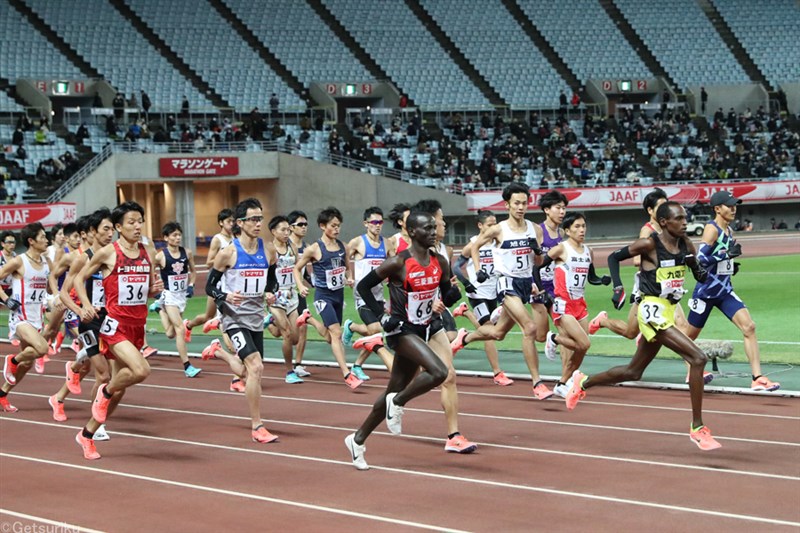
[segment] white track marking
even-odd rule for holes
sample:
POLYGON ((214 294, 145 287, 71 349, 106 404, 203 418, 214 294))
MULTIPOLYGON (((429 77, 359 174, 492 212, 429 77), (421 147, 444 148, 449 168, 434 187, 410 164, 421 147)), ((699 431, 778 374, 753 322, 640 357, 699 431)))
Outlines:
POLYGON ((20 531, 63 531, 89 533, 102 533, 101 531, 87 528, 80 526, 52 520, 6 509, 0 507, 0 515, 4 514, 10 516, 17 518, 24 519, 49 525, 55 528, 30 528, 21 526, 17 528, 12 527, 8 529, 3 528, 2 531, 11 531, 15 532, 20 531))

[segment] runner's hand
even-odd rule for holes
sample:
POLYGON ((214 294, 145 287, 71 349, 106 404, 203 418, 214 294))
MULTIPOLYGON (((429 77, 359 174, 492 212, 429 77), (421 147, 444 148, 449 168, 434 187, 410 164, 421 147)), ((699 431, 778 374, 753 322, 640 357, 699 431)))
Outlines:
POLYGON ((488 280, 489 279, 489 275, 483 270, 478 270, 476 273, 476 279, 478 283, 482 283, 488 280))
POLYGON ((17 311, 21 306, 21 302, 20 302, 12 297, 10 297, 6 300, 5 304, 8 309, 13 312, 17 311))
POLYGON ((402 325, 403 321, 398 318, 388 314, 384 314, 381 319, 381 325, 384 331, 388 333, 392 332, 399 328, 402 325))
POLYGON ((620 286, 615 287, 613 291, 612 302, 615 308, 615 309, 619 310, 623 308, 625 303, 625 294, 624 287, 620 286))

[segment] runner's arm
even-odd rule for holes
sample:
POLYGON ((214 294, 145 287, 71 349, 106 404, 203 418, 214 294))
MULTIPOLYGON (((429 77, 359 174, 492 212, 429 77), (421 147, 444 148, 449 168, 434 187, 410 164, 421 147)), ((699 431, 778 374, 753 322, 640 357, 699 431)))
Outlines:
POLYGON ((446 263, 441 255, 437 254, 442 270, 442 275, 439 287, 442 300, 446 307, 450 307, 456 303, 461 299, 461 293, 457 286, 452 285, 449 265, 446 263))
POLYGON ((377 316, 381 316, 385 313, 383 305, 377 301, 372 293, 372 288, 379 285, 386 279, 399 272, 403 267, 404 263, 399 256, 395 256, 386 260, 379 266, 365 275, 358 284, 356 288, 359 295, 370 310, 377 316))

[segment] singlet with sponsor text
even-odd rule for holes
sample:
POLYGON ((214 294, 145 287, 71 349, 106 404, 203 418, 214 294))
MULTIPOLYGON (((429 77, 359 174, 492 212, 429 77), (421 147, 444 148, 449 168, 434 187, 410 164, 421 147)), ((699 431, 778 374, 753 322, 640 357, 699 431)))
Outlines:
POLYGON ((318 291, 322 291, 322 293, 343 290, 345 285, 346 271, 345 261, 346 247, 340 240, 336 240, 339 249, 333 251, 328 250, 324 242, 320 238, 317 242, 321 252, 321 259, 313 263, 314 280, 314 284, 318 291))
POLYGON ((412 256, 410 250, 406 250, 398 254, 404 261, 405 276, 402 283, 389 282, 391 315, 411 324, 426 326, 434 319, 433 305, 439 296, 439 287, 442 275, 442 269, 437 256, 433 251, 428 251, 429 260, 427 265, 423 265, 412 256))
MULTIPOLYGON (((733 259, 726 259, 712 264, 708 268, 708 276, 705 282, 697 282, 693 294, 693 298, 708 299, 712 299, 719 298, 728 294, 733 291, 731 276, 733 275, 734 267, 734 263, 733 259)), ((718 235, 717 239, 713 246, 712 254, 716 254, 722 250, 728 250, 734 243, 732 230, 728 227, 726 232, 712 220, 706 225, 712 225, 716 228, 718 235)))
POLYGON ((283 254, 279 252, 276 245, 277 258, 276 267, 276 274, 279 290, 284 291, 291 291, 296 285, 293 273, 298 255, 294 250, 292 243, 289 240, 286 245, 286 250, 283 254))
POLYGON ((131 258, 125 255, 118 241, 113 243, 116 256, 115 264, 111 272, 103 278, 102 282, 106 300, 106 309, 110 317, 129 326, 145 326, 148 311, 147 301, 150 285, 151 264, 145 246, 141 243, 137 243, 138 254, 136 258, 131 258))
MULTIPOLYGON (((551 236, 545 222, 538 225, 541 227, 543 237, 540 246, 544 254, 562 242, 562 238, 560 234, 556 237, 551 236)), ((540 270, 541 280, 545 289, 552 291, 554 290, 553 279, 554 281, 555 263, 550 263, 544 268, 540 270)))
MULTIPOLYGON (((479 256, 480 264, 479 269, 484 271, 490 277, 482 283, 478 283, 476 279, 476 270, 472 260, 467 261, 466 267, 468 278, 477 289, 475 293, 468 293, 469 297, 475 299, 496 299, 497 295, 497 275, 495 270, 494 255, 494 244, 490 243, 483 246, 479 249, 479 256)), ((469 242, 473 243, 477 240, 477 236, 472 236, 469 242)))
MULTIPOLYGON (((88 299, 92 306, 99 309, 103 309, 105 306, 105 293, 103 285, 103 279, 102 272, 99 270, 85 280, 85 288, 88 299)), ((90 248, 85 252, 90 262, 95 252, 90 248)))
MULTIPOLYGON (((382 236, 378 247, 374 247, 366 234, 361 236, 364 243, 364 247, 365 252, 363 257, 355 261, 354 268, 354 276, 356 285, 370 272, 374 270, 386 260, 387 255, 385 242, 382 236)), ((384 300, 383 289, 383 283, 372 288, 373 297, 380 302, 384 300)), ((357 307, 362 307, 364 303, 357 291, 354 288, 354 296, 357 307)))
POLYGON ((529 239, 535 238, 534 224, 528 220, 525 220, 525 229, 521 232, 513 231, 510 227, 508 221, 505 220, 499 223, 501 230, 500 244, 496 245, 493 253, 496 271, 501 275, 517 278, 528 278, 532 276, 533 260, 533 252, 529 243, 529 239))
POLYGON ((41 256, 42 263, 38 265, 33 262, 26 253, 20 256, 23 264, 24 273, 21 278, 13 277, 11 283, 13 298, 21 303, 20 308, 15 313, 18 319, 32 324, 39 328, 42 323, 43 303, 47 295, 48 280, 50 269, 44 255, 41 256))
POLYGON ((166 291, 179 294, 184 294, 188 288, 189 278, 189 261, 188 256, 184 247, 179 247, 178 258, 173 257, 168 248, 163 249, 165 265, 161 270, 160 275, 166 291))
POLYGON ((557 265, 554 272, 554 292, 556 296, 565 300, 576 300, 584 297, 585 287, 589 272, 589 268, 591 264, 591 257, 589 248, 584 245, 582 252, 577 251, 566 241, 561 243, 567 254, 567 260, 557 265))
POLYGON ((654 296, 666 299, 674 303, 678 302, 686 292, 684 288, 685 274, 686 269, 685 258, 688 252, 685 241, 681 238, 678 242, 678 253, 672 253, 667 250, 659 237, 654 231, 649 237, 655 241, 657 268, 653 270, 640 269, 640 291, 643 296, 654 296))
POLYGON ((264 294, 266 290, 267 276, 269 265, 266 255, 263 241, 258 237, 256 249, 252 254, 247 252, 237 237, 232 243, 236 251, 236 263, 224 273, 223 278, 228 293, 238 292, 243 296, 243 300, 239 305, 234 306, 226 302, 221 306, 223 332, 235 327, 244 328, 253 331, 263 331, 263 319, 265 315, 264 302, 264 294))

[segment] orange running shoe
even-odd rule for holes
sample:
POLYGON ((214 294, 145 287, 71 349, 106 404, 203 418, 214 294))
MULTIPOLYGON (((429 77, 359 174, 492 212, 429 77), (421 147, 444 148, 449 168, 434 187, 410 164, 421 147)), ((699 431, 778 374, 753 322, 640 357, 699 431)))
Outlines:
POLYGON ((278 441, 279 437, 270 433, 262 425, 252 431, 252 437, 253 441, 260 443, 269 443, 278 441))
POLYGON ((311 317, 310 311, 307 309, 305 309, 302 314, 299 315, 296 320, 296 326, 299 327, 306 324, 311 317))
POLYGON ((80 375, 78 372, 74 372, 71 368, 72 362, 68 361, 65 365, 67 386, 70 393, 77 395, 81 394, 82 390, 80 380, 80 375))
POLYGON ((459 351, 465 347, 465 340, 468 332, 465 328, 460 328, 457 333, 455 339, 450 343, 451 350, 454 355, 459 351))
POLYGON ((549 398, 554 394, 552 390, 548 389, 544 382, 540 380, 534 384, 533 389, 533 393, 535 398, 539 400, 544 400, 549 398))
POLYGON ((45 362, 43 357, 39 357, 34 360, 34 368, 35 372, 39 374, 43 374, 45 370, 45 362))
POLYGON ((466 302, 462 302, 459 306, 452 310, 452 313, 454 317, 459 317, 464 316, 464 315, 468 310, 468 306, 466 302))
POLYGON ((184 330, 185 328, 184 337, 186 343, 187 343, 191 342, 192 334, 191 328, 188 327, 189 320, 185 319, 183 322, 184 330))
POLYGON ((218 329, 220 324, 220 320, 216 318, 214 318, 205 322, 203 326, 203 333, 208 333, 213 330, 218 329))
POLYGON ((445 447, 445 452, 450 452, 464 454, 472 453, 477 450, 477 445, 469 441, 461 434, 456 434, 453 438, 449 438, 446 442, 445 447))
POLYGON ((494 383, 500 386, 508 386, 514 383, 513 379, 508 378, 503 371, 501 371, 494 375, 493 380, 494 383))
POLYGON ((85 459, 90 460, 96 460, 101 458, 101 456, 97 451, 93 439, 89 439, 84 437, 81 429, 78 433, 75 438, 76 442, 81 446, 83 453, 85 459))
POLYGON ((242 380, 238 378, 234 378, 231 382, 229 389, 232 392, 239 392, 244 393, 246 388, 245 384, 242 380))
POLYGON ((146 359, 158 353, 158 349, 155 348, 148 345, 144 345, 141 351, 141 352, 144 358, 146 359))
POLYGON ((698 429, 690 428, 690 438, 701 450, 708 451, 720 448, 722 446, 713 437, 707 426, 703 426, 698 429))
POLYGON ((567 393, 565 400, 568 410, 573 410, 579 401, 586 397, 586 393, 582 386, 583 382, 587 379, 587 376, 578 370, 575 370, 571 378, 572 383, 569 390, 567 393))
POLYGON ((54 395, 48 398, 48 402, 51 407, 53 411, 53 416, 54 420, 59 422, 66 421, 67 417, 65 413, 63 403, 58 402, 56 395, 54 395))
POLYGON ((107 388, 107 384, 102 384, 99 388, 91 409, 93 418, 102 425, 105 422, 107 417, 110 401, 111 400, 105 397, 104 392, 107 388))
POLYGON ((754 380, 751 385, 751 390, 756 391, 774 391, 780 389, 780 383, 771 381, 765 376, 761 375, 754 380))
POLYGON ((4 377, 7 383, 11 385, 16 385, 16 379, 15 375, 18 368, 18 364, 16 364, 11 360, 14 358, 14 354, 10 354, 5 357, 3 372, 4 377))
POLYGON ((357 350, 365 349, 370 352, 374 351, 376 347, 384 346, 383 338, 381 333, 377 333, 372 335, 360 338, 353 343, 353 348, 357 350))
POLYGON ((345 382, 348 387, 354 390, 360 386, 363 382, 362 380, 358 379, 354 373, 350 372, 345 378, 345 382))
POLYGON ((59 331, 56 336, 56 338, 53 345, 54 351, 56 353, 60 352, 63 341, 65 337, 65 334, 61 331, 59 331))
POLYGON ((588 333, 591 335, 595 334, 598 330, 602 328, 600 322, 603 320, 608 318, 607 312, 602 311, 596 315, 590 322, 588 328, 588 333))
POLYGON ((12 338, 10 342, 11 342, 12 346, 16 347, 20 346, 20 342, 18 339, 14 338, 12 338))
POLYGON ((216 352, 221 346, 219 339, 213 339, 209 345, 201 351, 201 356, 202 360, 207 360, 212 359, 216 357, 216 352))
POLYGON ((19 410, 15 406, 11 405, 6 395, 5 397, 0 397, 0 407, 4 412, 11 413, 17 412, 19 410))

